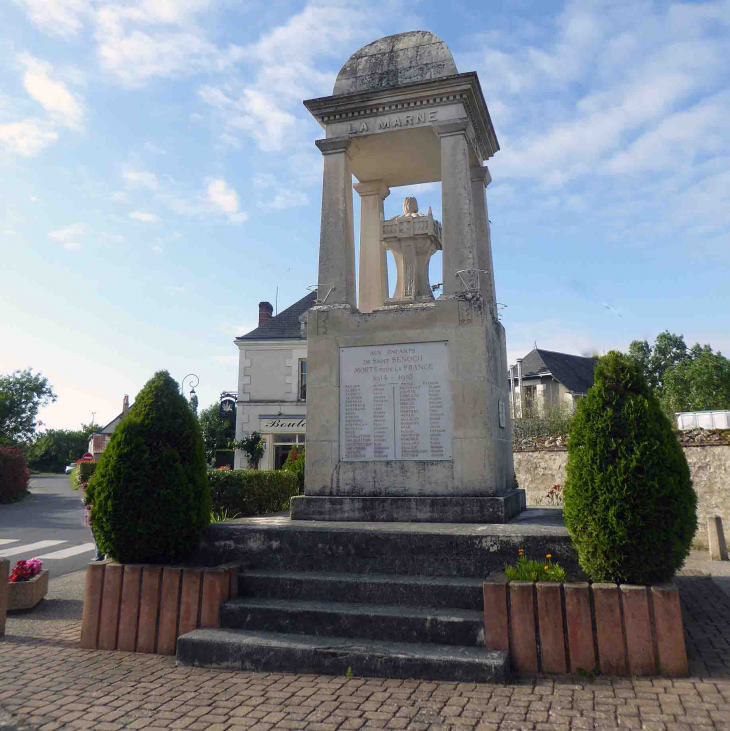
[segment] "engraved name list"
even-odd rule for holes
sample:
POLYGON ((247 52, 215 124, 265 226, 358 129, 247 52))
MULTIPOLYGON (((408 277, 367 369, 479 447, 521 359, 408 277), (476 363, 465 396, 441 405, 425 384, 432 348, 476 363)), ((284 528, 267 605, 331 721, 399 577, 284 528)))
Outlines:
POLYGON ((341 459, 347 461, 399 460, 452 460, 452 407, 450 385, 448 378, 448 349, 446 341, 436 342, 340 348, 340 443, 341 459))

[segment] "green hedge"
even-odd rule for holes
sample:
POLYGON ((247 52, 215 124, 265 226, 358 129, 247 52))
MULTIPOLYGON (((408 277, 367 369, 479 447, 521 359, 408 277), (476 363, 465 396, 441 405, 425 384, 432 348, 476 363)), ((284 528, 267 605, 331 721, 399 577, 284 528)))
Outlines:
POLYGON ((95 471, 98 463, 96 462, 81 462, 77 464, 76 472, 77 470, 77 478, 79 485, 88 481, 95 471))
POLYGON ((213 512, 226 511, 230 514, 243 517, 273 513, 288 509, 291 496, 298 495, 299 485, 296 475, 280 471, 236 470, 209 470, 208 474, 213 512))

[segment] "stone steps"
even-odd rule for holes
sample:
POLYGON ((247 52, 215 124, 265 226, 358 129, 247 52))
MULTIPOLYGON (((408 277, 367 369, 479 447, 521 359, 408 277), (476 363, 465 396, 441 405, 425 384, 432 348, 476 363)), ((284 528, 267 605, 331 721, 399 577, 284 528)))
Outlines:
POLYGON ((277 571, 264 569, 245 571, 239 575, 239 596, 253 596, 262 598, 313 601, 325 600, 338 602, 460 609, 483 611, 483 580, 479 578, 414 576, 391 574, 354 574, 319 571, 315 572, 277 571))
POLYGON ((477 647, 461 647, 333 637, 326 637, 228 629, 198 629, 178 639, 177 659, 181 665, 241 671, 344 675, 349 671, 356 676, 438 680, 460 682, 504 683, 509 677, 509 661, 506 653, 477 647))
POLYGON ((506 654, 484 648, 482 581, 492 573, 503 571, 505 562, 514 562, 521 547, 529 557, 538 558, 548 553, 571 573, 578 571, 577 558, 558 510, 528 509, 508 524, 358 523, 292 520, 284 516, 269 516, 209 525, 195 561, 201 565, 240 563, 239 596, 221 607, 221 630, 195 630, 178 640, 178 659, 181 664, 269 672, 345 674, 350 667, 357 676, 440 679, 467 682, 503 682, 510 674, 506 654))
POLYGON ((386 605, 256 598, 239 598, 225 603, 221 608, 221 624, 223 628, 317 636, 331 636, 413 643, 426 643, 472 647, 484 646, 484 627, 483 612, 459 609, 405 607, 394 605, 386 605))
POLYGON ((284 571, 316 571, 355 574, 396 574, 416 576, 486 578, 490 573, 503 571, 505 563, 516 561, 520 547, 528 557, 542 558, 547 552, 571 574, 579 572, 577 556, 562 521, 561 510, 529 508, 508 524, 355 523, 315 521, 294 521, 282 516, 244 519, 209 525, 197 554, 190 561, 197 565, 219 565, 238 562, 246 569, 284 571))

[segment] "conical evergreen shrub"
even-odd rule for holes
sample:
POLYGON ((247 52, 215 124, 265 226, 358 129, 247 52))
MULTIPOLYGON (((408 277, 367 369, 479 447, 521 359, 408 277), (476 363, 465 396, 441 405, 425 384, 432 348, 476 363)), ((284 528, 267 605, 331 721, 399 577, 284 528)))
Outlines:
POLYGON ((688 554, 697 526, 696 506, 697 498, 691 482, 687 461, 670 424, 636 362, 614 350, 597 361, 593 386, 578 406, 569 437, 567 475, 564 490, 564 512, 566 525, 579 556, 580 565, 592 580, 645 585, 669 580, 682 565, 688 554))
POLYGON ((184 398, 180 395, 177 384, 166 371, 160 371, 149 380, 137 397, 134 405, 114 431, 87 489, 91 503, 92 526, 100 551, 122 563, 170 563, 179 561, 196 549, 203 530, 210 523, 210 496, 202 437, 198 421, 184 398))

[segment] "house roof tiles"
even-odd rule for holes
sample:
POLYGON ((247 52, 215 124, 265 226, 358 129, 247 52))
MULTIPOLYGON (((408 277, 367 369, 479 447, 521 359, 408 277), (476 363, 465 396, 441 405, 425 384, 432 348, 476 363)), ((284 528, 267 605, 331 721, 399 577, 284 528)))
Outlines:
POLYGON ((301 339, 300 317, 315 304, 317 293, 313 291, 277 315, 270 318, 253 330, 235 339, 257 340, 297 338, 301 339))
POLYGON ((549 373, 567 388, 575 393, 586 393, 593 384, 593 375, 596 359, 592 357, 586 357, 539 349, 534 349, 523 358, 522 365, 522 375, 523 379, 549 373))

